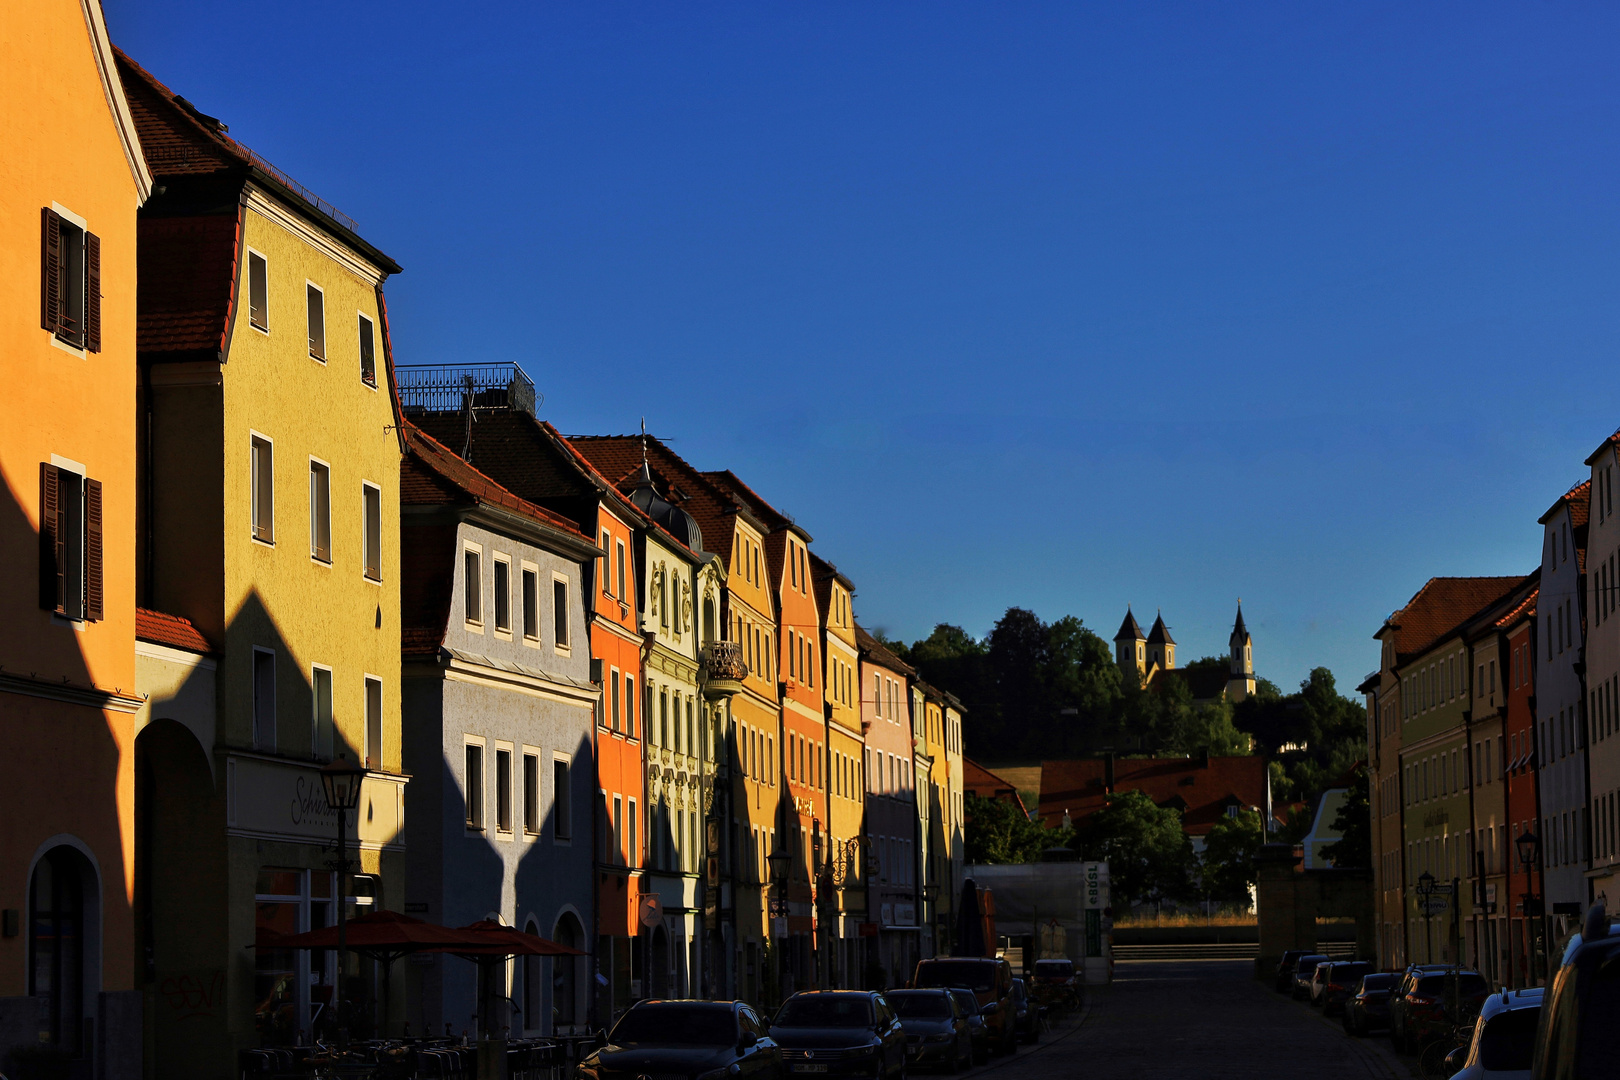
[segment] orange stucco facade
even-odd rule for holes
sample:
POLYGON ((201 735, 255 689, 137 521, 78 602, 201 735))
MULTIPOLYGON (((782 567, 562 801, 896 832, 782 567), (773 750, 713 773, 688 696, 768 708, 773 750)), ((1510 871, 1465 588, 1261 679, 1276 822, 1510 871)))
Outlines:
POLYGON ((41 1002, 39 1037, 87 1058, 126 1035, 114 1015, 134 986, 133 922, 135 605, 134 601, 136 214, 151 185, 118 82, 98 5, 53 1, 30 6, 28 18, 10 19, 0 46, 0 232, 0 368, 7 390, 0 412, 0 473, 6 487, 0 522, 0 695, 0 898, 9 929, 0 939, 0 1001, 31 995, 41 1002), (78 920, 83 954, 57 960, 71 1002, 41 984, 40 929, 56 918, 78 920), (71 275, 75 283, 48 302, 46 230, 53 234, 59 290, 71 275), (57 513, 43 515, 58 544, 41 544, 42 505, 55 492, 57 513), (60 571, 59 603, 47 607, 44 585, 60 571))

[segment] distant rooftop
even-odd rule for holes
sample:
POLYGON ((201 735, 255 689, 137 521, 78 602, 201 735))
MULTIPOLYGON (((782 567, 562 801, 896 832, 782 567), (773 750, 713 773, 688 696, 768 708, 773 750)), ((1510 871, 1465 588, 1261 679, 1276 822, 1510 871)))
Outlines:
POLYGON ((516 363, 476 365, 401 365, 394 368, 401 406, 407 414, 463 412, 469 403, 476 408, 501 408, 519 410, 536 417, 537 396, 533 382, 516 363))

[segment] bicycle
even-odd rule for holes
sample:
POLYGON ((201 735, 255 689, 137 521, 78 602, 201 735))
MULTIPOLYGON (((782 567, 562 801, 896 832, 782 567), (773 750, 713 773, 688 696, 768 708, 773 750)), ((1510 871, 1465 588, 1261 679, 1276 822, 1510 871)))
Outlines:
POLYGON ((1454 1050, 1469 1046, 1473 1038, 1474 1022, 1454 1025, 1449 1034, 1430 1041, 1423 1049, 1419 1058, 1420 1075, 1426 1079, 1441 1080, 1454 1072, 1446 1067, 1446 1060, 1454 1050))

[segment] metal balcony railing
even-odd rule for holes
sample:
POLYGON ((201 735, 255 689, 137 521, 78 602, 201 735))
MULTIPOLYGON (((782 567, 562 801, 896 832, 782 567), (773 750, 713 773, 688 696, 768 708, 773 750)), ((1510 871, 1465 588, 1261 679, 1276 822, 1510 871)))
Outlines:
POLYGON ((748 676, 749 670, 743 658, 741 643, 725 641, 713 641, 704 646, 703 665, 710 680, 721 680, 744 681, 748 676))
POLYGON ((477 408, 509 408, 536 415, 537 396, 533 382, 516 363, 480 365, 405 365, 394 368, 402 408, 408 413, 460 412, 465 410, 469 402, 477 408))

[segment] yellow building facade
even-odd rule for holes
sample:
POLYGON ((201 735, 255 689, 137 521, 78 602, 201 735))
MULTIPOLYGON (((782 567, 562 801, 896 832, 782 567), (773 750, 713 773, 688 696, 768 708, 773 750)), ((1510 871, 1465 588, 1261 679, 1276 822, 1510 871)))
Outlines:
POLYGON ((821 891, 820 933, 824 935, 828 985, 843 988, 859 987, 862 974, 860 925, 868 920, 863 854, 865 814, 863 766, 865 744, 860 712, 859 653, 855 638, 853 611, 854 584, 833 565, 811 553, 811 567, 820 612, 828 757, 827 818, 830 845, 821 891))

